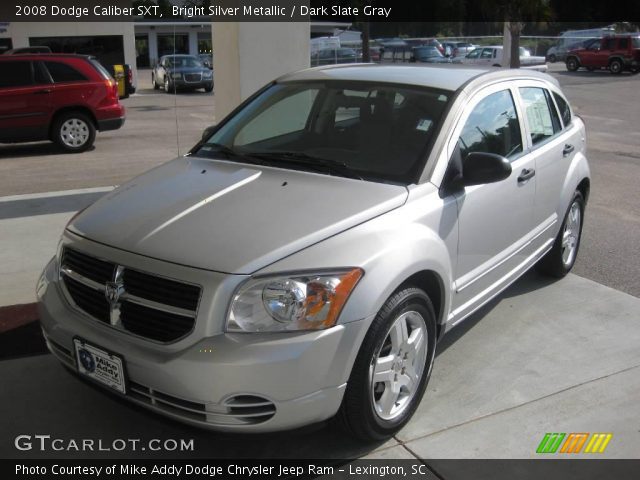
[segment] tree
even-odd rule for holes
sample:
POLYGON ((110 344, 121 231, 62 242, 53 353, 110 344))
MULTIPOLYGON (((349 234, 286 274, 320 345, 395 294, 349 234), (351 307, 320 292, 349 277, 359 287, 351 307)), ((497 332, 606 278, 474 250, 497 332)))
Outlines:
POLYGON ((510 68, 520 68, 520 56, 519 52, 520 42, 520 37, 526 21, 532 21, 537 22, 549 20, 551 16, 550 0, 499 0, 490 2, 496 8, 500 17, 504 19, 511 35, 510 56, 510 68))

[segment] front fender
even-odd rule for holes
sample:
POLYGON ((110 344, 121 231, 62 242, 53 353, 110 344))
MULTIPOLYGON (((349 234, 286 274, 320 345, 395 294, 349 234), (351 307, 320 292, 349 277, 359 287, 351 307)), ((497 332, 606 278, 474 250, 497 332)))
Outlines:
POLYGON ((457 212, 455 201, 448 199, 440 199, 434 186, 421 186, 411 193, 407 203, 403 206, 307 248, 269 266, 258 273, 265 274, 300 270, 360 267, 366 272, 353 292, 340 316, 339 323, 347 323, 375 315, 395 290, 414 274, 428 270, 437 276, 441 285, 441 298, 432 300, 441 305, 439 322, 446 320, 450 305, 450 295, 453 273, 451 253, 457 244, 457 212))

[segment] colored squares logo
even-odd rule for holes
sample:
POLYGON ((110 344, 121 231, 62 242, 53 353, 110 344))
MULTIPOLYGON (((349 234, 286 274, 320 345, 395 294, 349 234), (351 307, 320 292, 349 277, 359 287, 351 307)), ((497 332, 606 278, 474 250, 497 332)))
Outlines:
POLYGON ((567 454, 588 453, 604 453, 612 437, 612 433, 568 433, 546 433, 542 440, 538 446, 536 453, 541 454, 551 454, 560 453, 567 454))

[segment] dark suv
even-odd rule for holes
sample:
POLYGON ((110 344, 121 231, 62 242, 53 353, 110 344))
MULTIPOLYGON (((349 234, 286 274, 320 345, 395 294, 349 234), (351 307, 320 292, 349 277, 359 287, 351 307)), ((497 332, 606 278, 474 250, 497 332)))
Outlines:
POLYGON ((591 42, 582 47, 571 50, 567 53, 566 66, 569 71, 577 71, 581 66, 591 71, 603 68, 609 69, 611 73, 618 74, 625 70, 629 70, 636 74, 640 68, 640 36, 636 35, 617 35, 604 37, 598 41, 591 42))
POLYGON ((50 139, 69 152, 80 152, 92 147, 97 130, 103 131, 121 128, 125 119, 125 108, 119 103, 117 86, 114 80, 96 59, 88 56, 61 54, 29 54, 23 55, 0 56, 0 143, 32 141, 50 139))

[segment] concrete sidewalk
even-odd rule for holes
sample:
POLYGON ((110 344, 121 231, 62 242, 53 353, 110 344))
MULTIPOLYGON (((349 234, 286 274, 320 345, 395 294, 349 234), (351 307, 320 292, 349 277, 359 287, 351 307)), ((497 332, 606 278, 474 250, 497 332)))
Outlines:
MULTIPOLYGON (((328 428, 317 427, 285 435, 240 436, 206 432, 169 421, 95 389, 68 374, 51 355, 34 355, 37 351, 27 352, 23 358, 0 361, 0 372, 4 393, 0 398, 6 440, 27 432, 47 433, 57 438, 144 438, 195 438, 196 451, 175 455, 184 457, 311 458, 536 458, 535 450, 546 432, 606 432, 614 435, 606 451, 597 458, 640 458, 640 320, 640 299, 574 275, 555 282, 531 272, 448 335, 439 345, 438 356, 426 395, 413 420, 394 438, 381 444, 362 445, 328 428)), ((109 188, 0 198, 0 306, 33 302, 37 275, 55 250, 60 233, 73 213, 103 195, 109 188)), ((57 452, 17 452, 8 440, 0 445, 0 458, 58 456, 57 452)), ((123 452, 84 452, 85 457, 121 457, 123 452)), ((151 456, 151 452, 126 452, 130 458, 151 456)), ((571 458, 592 457, 584 453, 571 458)))
POLYGON ((0 274, 0 307, 18 304, 27 304, 35 301, 35 288, 38 277, 48 261, 55 253, 58 242, 66 224, 75 212, 94 202, 114 187, 95 188, 40 194, 8 196, 0 197, 0 274))

